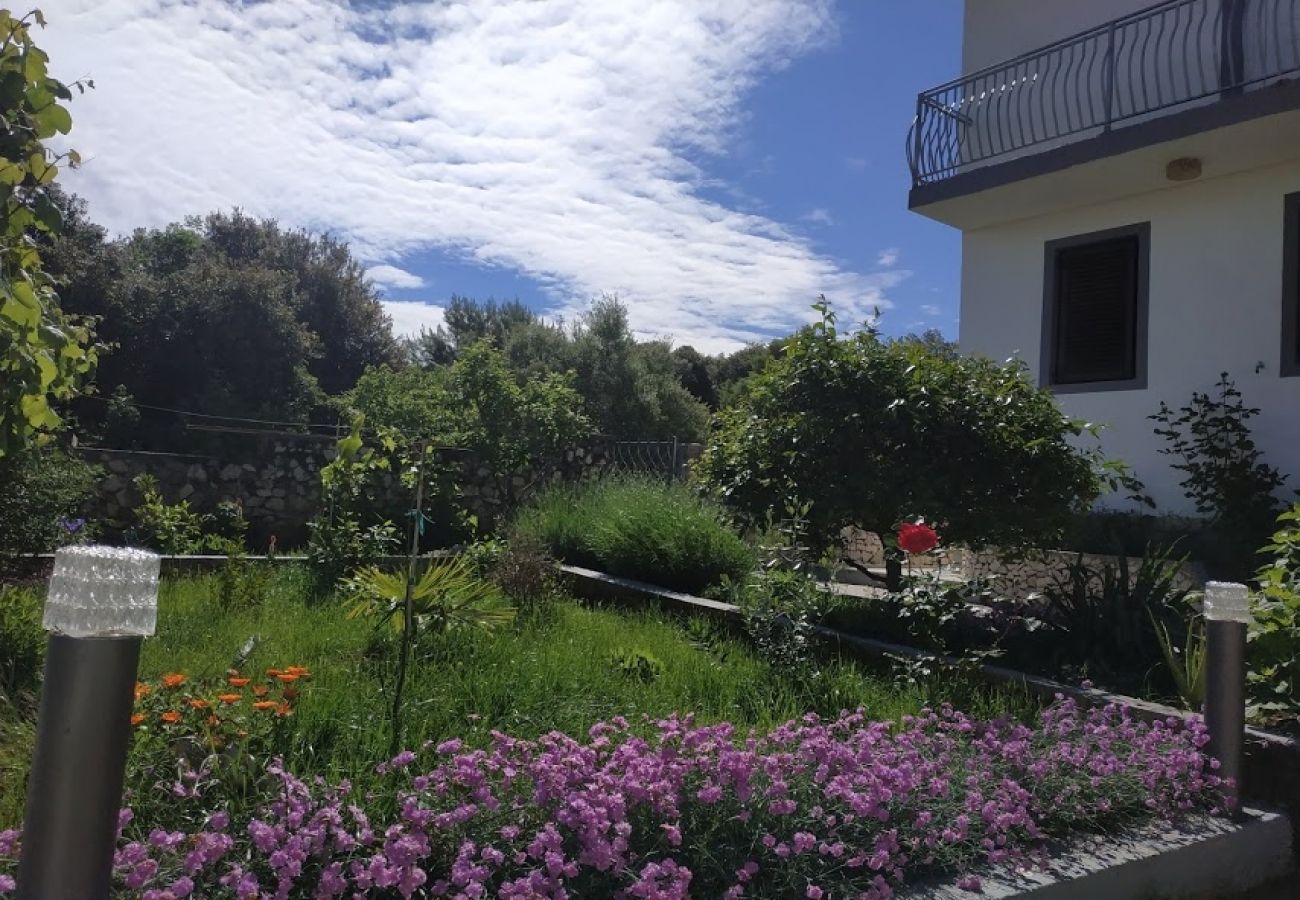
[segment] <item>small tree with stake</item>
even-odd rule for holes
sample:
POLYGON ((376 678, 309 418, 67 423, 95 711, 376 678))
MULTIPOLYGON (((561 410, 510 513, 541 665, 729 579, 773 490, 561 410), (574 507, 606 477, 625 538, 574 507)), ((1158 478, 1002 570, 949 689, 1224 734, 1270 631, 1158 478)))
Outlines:
MULTIPOLYGON (((814 306, 821 318, 789 339, 782 355, 744 383, 738 400, 723 410, 696 471, 716 493, 757 523, 792 496, 807 502, 807 535, 823 547, 835 546, 842 528, 851 524, 888 536, 902 520, 922 517, 939 528, 949 543, 1023 545, 1049 540, 1061 533, 1074 512, 1087 508, 1109 480, 1120 480, 1121 470, 1072 445, 1089 427, 1062 414, 1051 393, 1032 384, 1022 365, 936 352, 918 341, 885 341, 870 327, 848 336, 837 333, 835 316, 824 299, 814 306)), ((896 586, 901 578, 901 553, 890 552, 889 579, 896 586)))
POLYGON ((424 503, 435 450, 428 442, 420 444, 403 464, 403 482, 413 493, 408 555, 401 575, 370 566, 359 570, 346 584, 358 600, 347 616, 377 618, 377 627, 390 626, 398 632, 400 642, 390 716, 390 755, 395 755, 402 745, 403 703, 413 645, 420 629, 439 632, 460 628, 490 629, 513 620, 513 611, 508 608, 499 587, 478 577, 471 566, 462 556, 431 562, 421 575, 419 571, 420 540, 425 528, 424 503))

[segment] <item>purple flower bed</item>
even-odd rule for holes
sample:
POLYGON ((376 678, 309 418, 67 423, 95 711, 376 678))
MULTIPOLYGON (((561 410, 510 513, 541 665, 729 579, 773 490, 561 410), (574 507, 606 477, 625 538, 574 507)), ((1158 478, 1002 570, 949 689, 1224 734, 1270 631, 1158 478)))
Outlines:
MULTIPOLYGON (((868 722, 860 711, 828 722, 811 715, 763 735, 737 735, 731 725, 695 726, 689 718, 658 721, 651 738, 640 737, 622 720, 593 727, 585 741, 554 732, 531 742, 496 733, 487 749, 466 749, 457 740, 402 754, 380 767, 384 791, 353 797, 347 785, 300 779, 276 763, 268 767, 267 800, 252 817, 237 822, 224 810, 203 811, 201 784, 186 790, 203 826, 193 832, 152 830, 125 812, 115 875, 128 894, 158 900, 181 897, 252 898, 415 896, 532 898, 837 897, 885 898, 921 877, 950 876, 976 891, 981 867, 1035 863, 1054 839, 1150 817, 1173 818, 1194 811, 1214 811, 1222 789, 1200 724, 1132 722, 1117 708, 1082 711, 1070 700, 1057 700, 1033 728, 1006 721, 980 722, 947 708, 894 723, 868 722)), ((0 833, 0 895, 12 891, 18 835, 0 833)))

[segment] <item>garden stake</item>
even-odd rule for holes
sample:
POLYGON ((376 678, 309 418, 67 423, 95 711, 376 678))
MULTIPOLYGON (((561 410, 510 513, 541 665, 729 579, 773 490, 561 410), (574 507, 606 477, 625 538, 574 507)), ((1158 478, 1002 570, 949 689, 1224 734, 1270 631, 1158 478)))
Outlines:
POLYGON ((423 531, 424 519, 422 507, 423 497, 425 461, 431 447, 426 444, 421 446, 416 472, 416 485, 410 548, 407 567, 403 613, 403 627, 391 718, 391 728, 390 757, 396 756, 402 747, 401 710, 406 674, 413 636, 414 620, 412 592, 415 579, 420 537, 423 531))
POLYGON ((18 900, 104 900, 109 894, 127 754, 131 736, 130 720, 142 638, 155 632, 160 557, 145 551, 94 546, 77 546, 58 550, 44 611, 43 627, 49 631, 36 743, 26 802, 17 889, 18 900))
POLYGON ((1207 626, 1205 717, 1210 738, 1209 753, 1221 763, 1218 775, 1233 782, 1225 793, 1225 810, 1235 818, 1240 817, 1240 782, 1245 723, 1245 658, 1247 627, 1251 620, 1246 585, 1210 581, 1205 587, 1204 610, 1207 626))

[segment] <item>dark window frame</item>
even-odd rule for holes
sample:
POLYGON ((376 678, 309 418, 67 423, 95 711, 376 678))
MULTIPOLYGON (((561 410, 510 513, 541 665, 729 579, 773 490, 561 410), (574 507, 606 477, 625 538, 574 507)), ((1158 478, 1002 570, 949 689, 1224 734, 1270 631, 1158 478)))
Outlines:
POLYGON ((1300 376, 1300 192, 1284 196, 1283 259, 1280 363, 1279 370, 1282 377, 1300 376))
POLYGON ((1149 285, 1150 222, 1144 222, 1047 241, 1045 245, 1044 287, 1042 311, 1042 328, 1040 354, 1040 384, 1056 393, 1084 393, 1147 389, 1149 285), (1054 378, 1058 306, 1057 299, 1058 261, 1061 251, 1120 238, 1136 237, 1138 243, 1134 335, 1134 374, 1131 378, 1100 381, 1057 383, 1054 378))

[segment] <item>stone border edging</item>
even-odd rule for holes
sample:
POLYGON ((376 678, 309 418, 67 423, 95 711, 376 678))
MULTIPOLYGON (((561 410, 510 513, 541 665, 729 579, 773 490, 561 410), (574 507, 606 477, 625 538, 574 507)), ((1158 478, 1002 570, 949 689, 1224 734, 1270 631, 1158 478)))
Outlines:
MULTIPOLYGON (((981 873, 980 897, 989 900, 1084 900, 1136 898, 1155 900, 1219 900, 1276 880, 1292 870, 1292 833, 1289 820, 1279 813, 1250 810, 1242 823, 1210 818, 1191 821, 1175 829, 1153 823, 1118 834, 1081 837, 1041 870, 981 873)), ((969 900, 973 896, 948 884, 900 892, 900 900, 969 900)))

